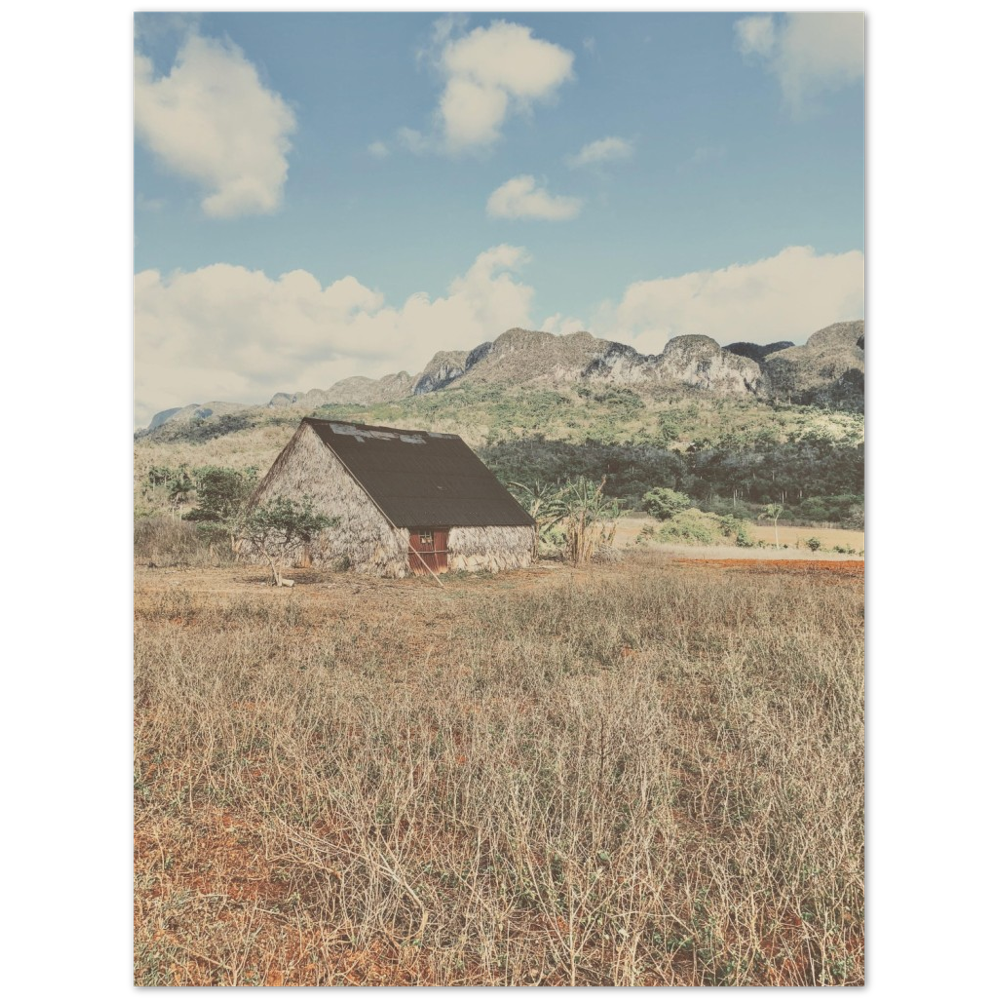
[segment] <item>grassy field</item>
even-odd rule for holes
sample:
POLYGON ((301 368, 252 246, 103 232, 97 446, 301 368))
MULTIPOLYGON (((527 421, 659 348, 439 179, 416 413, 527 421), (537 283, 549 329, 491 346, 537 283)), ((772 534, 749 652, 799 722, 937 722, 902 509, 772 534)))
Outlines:
POLYGON ((774 985, 861 984, 864 980, 864 749, 863 562, 697 563, 647 551, 588 569, 542 568, 490 578, 447 576, 443 591, 424 579, 384 581, 298 570, 293 591, 266 588, 261 571, 241 567, 136 569, 135 982, 142 985, 774 985))
MULTIPOLYGON (((761 543, 768 548, 763 550, 756 548, 734 549, 729 554, 752 560, 779 558, 830 560, 859 557, 835 552, 835 547, 860 553, 864 551, 864 532, 846 529, 790 526, 778 524, 778 544, 786 548, 774 550, 775 534, 773 524, 747 521, 746 529, 753 541, 761 543), (808 548, 806 540, 814 537, 820 540, 821 548, 815 553, 808 548)), ((615 545, 622 550, 636 545, 644 528, 656 530, 663 524, 649 515, 631 514, 616 520, 615 545)), ((651 541, 644 544, 672 552, 681 552, 690 546, 666 545, 651 541)))
MULTIPOLYGON (((862 553, 865 546, 864 531, 835 528, 807 527, 782 525, 778 524, 778 544, 792 549, 807 550, 806 541, 811 538, 817 538, 821 544, 820 557, 830 558, 829 554, 838 546, 844 549, 853 549, 855 553, 862 553)), ((773 545, 775 541, 775 532, 772 524, 755 522, 749 522, 748 531, 754 539, 762 542, 766 545, 773 545)))

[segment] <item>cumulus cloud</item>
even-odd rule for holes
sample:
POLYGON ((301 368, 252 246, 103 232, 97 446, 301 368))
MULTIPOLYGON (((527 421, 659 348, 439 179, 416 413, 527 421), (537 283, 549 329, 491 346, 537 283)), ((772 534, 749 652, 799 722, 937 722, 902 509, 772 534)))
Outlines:
POLYGON ((385 158, 389 152, 388 148, 384 142, 376 141, 368 145, 367 150, 370 155, 377 159, 385 158))
POLYGON ((576 168, 629 159, 634 153, 634 143, 619 137, 610 136, 603 139, 597 140, 586 145, 577 153, 567 158, 567 164, 572 168, 576 168))
MULTIPOLYGON (((503 126, 511 113, 529 114, 536 103, 553 99, 559 87, 572 78, 573 54, 564 48, 534 36, 529 27, 501 20, 463 34, 465 20, 447 16, 436 23, 431 52, 422 54, 433 62, 444 78, 444 87, 439 100, 435 120, 436 141, 440 148, 450 153, 488 149, 500 139, 503 126)), ((422 150, 429 139, 409 128, 399 135, 404 144, 422 150)))
POLYGON ((296 129, 295 115, 280 95, 264 87, 256 70, 236 45, 192 34, 185 40, 168 75, 156 78, 151 60, 140 52, 135 55, 135 124, 138 137, 165 166, 178 175, 196 182, 208 192, 200 205, 207 216, 222 218, 274 212, 280 205, 288 168, 289 136, 296 129))
POLYGON ((811 247, 788 247, 776 255, 748 264, 736 264, 719 270, 694 272, 679 276, 639 282, 629 286, 619 304, 605 303, 595 319, 593 332, 628 343, 645 353, 659 353, 671 337, 690 334, 708 335, 722 344, 738 341, 766 343, 782 340, 799 341, 830 323, 864 316, 864 257, 860 251, 820 255, 811 247))
POLYGON ((785 15, 779 19, 772 15, 754 15, 742 18, 734 23, 737 47, 747 60, 758 60, 778 78, 785 102, 793 114, 803 114, 811 110, 818 95, 825 91, 834 91, 861 79, 864 72, 864 18, 862 13, 834 13, 804 12, 785 15))
POLYGON ((537 219, 553 221, 561 221, 577 218, 582 206, 582 199, 572 197, 551 195, 543 188, 538 186, 534 177, 530 175, 523 175, 511 179, 492 192, 487 203, 487 214, 493 218, 520 219, 537 219))
POLYGON ((216 264, 194 271, 166 275, 151 269, 135 276, 135 393, 137 422, 146 423, 157 410, 218 399, 251 403, 265 402, 274 392, 327 388, 337 380, 359 374, 375 377, 403 368, 416 373, 439 349, 469 349, 511 327, 529 326, 533 289, 519 280, 515 273, 530 259, 524 249, 503 244, 486 251, 436 299, 424 293, 412 294, 400 308, 387 304, 381 294, 348 276, 324 287, 312 274, 298 269, 273 280, 262 272, 226 264, 216 264))
POLYGON ((567 316, 560 313, 556 313, 545 318, 539 328, 540 330, 562 336, 568 335, 582 331, 589 332, 591 328, 582 320, 572 316, 567 316))

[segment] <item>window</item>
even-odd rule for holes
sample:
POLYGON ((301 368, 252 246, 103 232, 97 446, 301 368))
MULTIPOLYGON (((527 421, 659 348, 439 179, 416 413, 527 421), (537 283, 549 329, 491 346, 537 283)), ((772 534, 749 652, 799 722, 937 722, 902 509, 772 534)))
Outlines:
POLYGON ((434 538, 433 537, 433 532, 420 532, 419 538, 422 545, 433 545, 434 538))

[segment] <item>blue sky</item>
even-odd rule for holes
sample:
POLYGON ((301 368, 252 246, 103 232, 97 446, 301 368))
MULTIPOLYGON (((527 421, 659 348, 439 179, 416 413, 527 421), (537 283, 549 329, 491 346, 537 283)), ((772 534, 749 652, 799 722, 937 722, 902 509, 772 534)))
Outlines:
POLYGON ((136 274, 136 420, 142 424, 158 409, 216 398, 258 403, 275 392, 324 387, 345 376, 420 369, 436 349, 468 349, 516 325, 567 333, 582 329, 655 353, 671 336, 701 332, 721 341, 803 339, 826 323, 863 316, 864 184, 863 18, 859 15, 597 14, 315 14, 137 15, 136 22, 135 270, 136 274))

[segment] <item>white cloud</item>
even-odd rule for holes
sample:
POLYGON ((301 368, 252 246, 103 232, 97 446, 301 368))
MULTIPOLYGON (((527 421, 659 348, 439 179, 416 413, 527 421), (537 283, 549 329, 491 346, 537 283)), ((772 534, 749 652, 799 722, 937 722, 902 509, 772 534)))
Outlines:
POLYGON ((734 26, 737 36, 737 45, 744 56, 750 56, 757 55, 767 57, 771 55, 775 46, 775 28, 773 15, 754 15, 743 18, 735 22, 734 26))
POLYGON ((831 13, 806 12, 789 14, 778 20, 772 15, 754 15, 735 21, 736 43, 745 58, 761 60, 768 71, 777 75, 785 102, 793 114, 800 115, 812 110, 816 96, 825 91, 834 91, 861 79, 864 73, 864 16, 860 13, 831 13))
POLYGON ((696 272, 631 284, 618 304, 606 303, 595 319, 593 333, 630 344, 644 353, 659 353, 669 338, 690 333, 710 336, 722 344, 738 341, 766 343, 782 340, 800 341, 830 323, 863 317, 864 302, 864 255, 859 251, 818 256, 811 247, 788 247, 776 255, 748 264, 736 264, 719 270, 696 272))
POLYGON ((397 137, 401 145, 411 153, 419 154, 427 152, 430 148, 431 144, 427 137, 423 135, 417 130, 406 127, 400 127, 397 132, 397 137))
POLYGON ((385 143, 380 141, 370 143, 367 149, 368 153, 373 157, 379 159, 385 158, 388 154, 389 150, 385 143))
POLYGON ((581 319, 571 316, 566 316, 560 313, 555 313, 545 319, 539 327, 540 330, 562 336, 584 331, 589 332, 589 326, 581 319))
POLYGON ((191 34, 182 46, 168 75, 155 78, 152 60, 138 52, 135 57, 135 120, 137 135, 163 164, 178 175, 198 182, 208 193, 201 203, 206 215, 220 218, 274 212, 280 204, 288 168, 289 137, 296 127, 295 115, 280 95, 264 87, 256 70, 236 45, 191 34))
POLYGON ((459 76, 450 78, 440 101, 439 111, 443 121, 447 145, 452 150, 494 144, 500 137, 500 128, 507 114, 508 94, 503 88, 484 85, 475 80, 459 76))
POLYGON ((619 137, 610 136, 603 139, 592 142, 586 145, 577 153, 567 158, 567 164, 572 168, 576 168, 615 161, 630 159, 634 151, 634 144, 619 137))
MULTIPOLYGON (((573 54, 560 46, 535 37, 529 27, 501 20, 457 36, 465 22, 454 18, 444 18, 435 23, 433 42, 434 60, 445 81, 436 114, 436 127, 441 147, 449 153, 488 149, 500 139, 503 125, 511 113, 529 114, 535 103, 552 99, 561 85, 572 78, 573 54)), ((407 129, 410 138, 419 134, 407 129)), ((406 145, 408 137, 400 135, 406 145)))
POLYGON ((487 203, 487 213, 491 218, 526 219, 537 219, 553 221, 561 221, 577 218, 583 204, 580 198, 550 195, 544 188, 538 187, 535 178, 530 175, 523 175, 511 179, 492 192, 487 203))
POLYGON ((220 263, 191 272, 166 275, 150 269, 135 276, 135 322, 136 420, 145 424, 160 409, 213 400, 260 403, 277 391, 325 388, 341 378, 359 374, 377 377, 396 370, 419 371, 437 349, 470 349, 513 326, 529 326, 533 290, 513 274, 530 259, 524 249, 501 244, 479 255, 467 272, 453 280, 445 296, 433 299, 425 293, 414 294, 399 308, 386 304, 382 295, 348 276, 325 287, 312 275, 299 269, 272 280, 262 272, 220 263))

